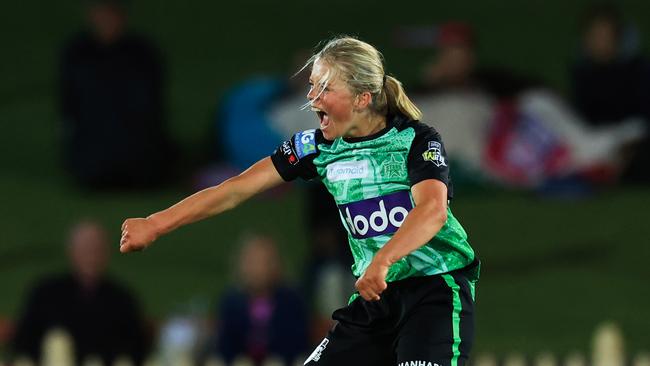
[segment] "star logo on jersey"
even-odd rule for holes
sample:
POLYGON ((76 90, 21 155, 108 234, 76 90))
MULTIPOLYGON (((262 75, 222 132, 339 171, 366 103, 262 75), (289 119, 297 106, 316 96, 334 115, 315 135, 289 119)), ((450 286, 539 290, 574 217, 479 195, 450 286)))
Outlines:
POLYGON ((422 155, 424 160, 432 162, 436 167, 447 166, 445 158, 442 154, 442 146, 440 142, 434 141, 428 141, 428 148, 422 155))
POLYGON ((404 160, 400 154, 390 154, 390 157, 381 164, 381 168, 384 178, 401 178, 406 176, 406 169, 404 160))

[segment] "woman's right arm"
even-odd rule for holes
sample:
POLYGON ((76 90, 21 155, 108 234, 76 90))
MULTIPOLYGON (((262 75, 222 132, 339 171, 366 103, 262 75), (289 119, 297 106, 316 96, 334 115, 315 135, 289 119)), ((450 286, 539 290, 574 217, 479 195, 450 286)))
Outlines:
POLYGON ((177 228, 218 214, 235 207, 252 196, 258 193, 279 185, 283 180, 272 163, 271 158, 267 157, 261 160, 239 175, 229 179, 219 185, 202 190, 186 198, 174 205, 164 210, 151 215, 146 218, 132 218, 125 220, 122 226, 122 237, 120 243, 120 249, 122 253, 141 250, 147 247, 160 236, 172 231, 177 228))

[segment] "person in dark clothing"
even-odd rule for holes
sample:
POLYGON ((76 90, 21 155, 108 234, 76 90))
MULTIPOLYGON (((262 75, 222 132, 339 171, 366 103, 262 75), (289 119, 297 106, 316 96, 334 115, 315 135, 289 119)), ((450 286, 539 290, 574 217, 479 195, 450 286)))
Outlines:
POLYGON ((478 39, 475 30, 470 24, 456 21, 452 21, 441 24, 438 28, 435 40, 436 54, 434 58, 424 66, 420 84, 415 86, 414 93, 427 94, 474 90, 480 90, 489 94, 498 99, 507 99, 516 97, 519 93, 527 89, 541 85, 540 81, 528 75, 522 75, 501 67, 487 67, 477 64, 476 56, 478 39))
MULTIPOLYGON (((625 29, 621 15, 615 7, 608 5, 599 5, 589 9, 585 18, 582 57, 572 66, 571 73, 573 100, 576 108, 591 126, 604 126, 618 124, 627 119, 640 118, 645 121, 646 129, 650 129, 650 63, 647 58, 625 47, 625 29)), ((650 163, 650 139, 646 138, 631 149, 631 159, 622 179, 629 181, 641 181, 650 182, 650 174, 647 168, 650 163)))
POLYGON ((129 291, 104 273, 108 262, 108 242, 105 230, 95 222, 81 222, 72 229, 68 248, 68 252, 72 266, 72 272, 46 278, 38 282, 33 288, 25 301, 22 314, 17 323, 16 330, 12 343, 13 353, 17 356, 27 356, 37 363, 41 358, 42 341, 47 332, 55 328, 61 328, 70 335, 74 343, 76 364, 81 364, 89 357, 99 357, 105 365, 110 365, 119 356, 124 355, 131 358, 135 364, 140 364, 147 352, 148 342, 144 325, 139 312, 137 303, 129 291))
POLYGON ((310 183, 305 185, 304 218, 305 227, 310 241, 303 278, 303 290, 311 310, 311 337, 313 341, 321 341, 322 335, 334 325, 331 315, 333 311, 345 305, 349 298, 349 293, 354 290, 354 284, 355 278, 349 274, 349 270, 353 264, 347 239, 347 233, 340 223, 340 217, 336 204, 327 190, 320 184, 310 183))
POLYGON ((116 0, 94 0, 88 8, 87 13, 90 30, 74 35, 64 48, 62 55, 60 75, 61 110, 64 124, 64 157, 68 169, 78 183, 87 188, 131 188, 161 184, 166 180, 172 149, 164 124, 163 69, 160 53, 146 38, 127 31, 126 20, 126 11, 123 4, 116 0))
POLYGON ((239 356, 246 356, 258 365, 271 356, 278 357, 287 365, 292 364, 296 358, 307 350, 308 344, 307 316, 304 302, 300 294, 281 279, 280 263, 276 246, 272 240, 264 236, 254 236, 246 239, 239 260, 239 270, 240 286, 229 288, 221 299, 218 312, 216 352, 229 364, 239 356))

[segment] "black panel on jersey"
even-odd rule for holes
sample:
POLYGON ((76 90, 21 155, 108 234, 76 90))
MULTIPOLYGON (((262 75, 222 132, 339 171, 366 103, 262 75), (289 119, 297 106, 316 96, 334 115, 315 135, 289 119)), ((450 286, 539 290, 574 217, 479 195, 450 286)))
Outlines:
MULTIPOLYGON (((317 172, 313 162, 314 158, 319 155, 318 145, 327 141, 323 136, 319 128, 315 130, 308 130, 294 134, 289 140, 283 142, 275 151, 271 157, 273 163, 280 176, 286 181, 292 181, 299 177, 305 180, 309 180, 317 177, 317 172), (313 131, 313 151, 311 146, 308 146, 308 151, 305 150, 306 146, 300 141, 305 138, 313 131)), ((308 138, 310 145, 312 140, 308 138)))
POLYGON ((431 179, 435 179, 441 181, 448 187, 448 199, 453 198, 453 187, 449 173, 449 167, 447 159, 447 155, 440 135, 434 128, 418 121, 410 121, 399 124, 398 129, 401 130, 411 127, 415 130, 415 137, 412 143, 407 160, 409 180, 412 186, 424 180, 431 179))
MULTIPOLYGON (((412 143, 407 160, 408 174, 411 186, 428 179, 435 179, 441 181, 448 187, 448 199, 453 198, 453 186, 450 178, 446 152, 440 134, 433 128, 418 121, 413 121, 402 115, 389 117, 386 128, 372 135, 356 138, 345 138, 345 141, 353 143, 380 137, 393 127, 400 131, 410 127, 415 130, 415 137, 412 143)), ((314 158, 320 153, 317 148, 318 144, 332 142, 325 139, 320 130, 316 129, 314 133, 315 150, 306 153, 301 149, 305 148, 300 141, 310 130, 297 133, 278 147, 271 158, 278 172, 285 181, 292 181, 299 177, 306 180, 317 178, 317 172, 313 162, 314 158)))

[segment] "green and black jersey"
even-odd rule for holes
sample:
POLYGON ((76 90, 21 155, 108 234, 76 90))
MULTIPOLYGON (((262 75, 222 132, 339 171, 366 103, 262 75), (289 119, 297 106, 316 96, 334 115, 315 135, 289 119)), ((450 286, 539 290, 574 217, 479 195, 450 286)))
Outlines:
MULTIPOLYGON (((354 257, 353 275, 361 276, 378 250, 388 242, 401 225, 414 205, 410 187, 426 179, 436 179, 447 185, 449 200, 454 196, 445 149, 437 131, 421 122, 409 120, 401 115, 389 119, 386 128, 376 134, 360 138, 338 138, 333 141, 326 140, 318 128, 301 132, 281 144, 272 156, 272 160, 277 170, 284 180, 290 181, 299 177, 306 180, 318 179, 323 182, 334 198, 339 210, 342 222, 347 230, 351 250, 354 257)), ((462 268, 474 261, 476 255, 467 240, 466 232, 448 207, 448 220, 434 238, 390 267, 386 280, 390 282, 411 277, 441 274, 462 268)))

